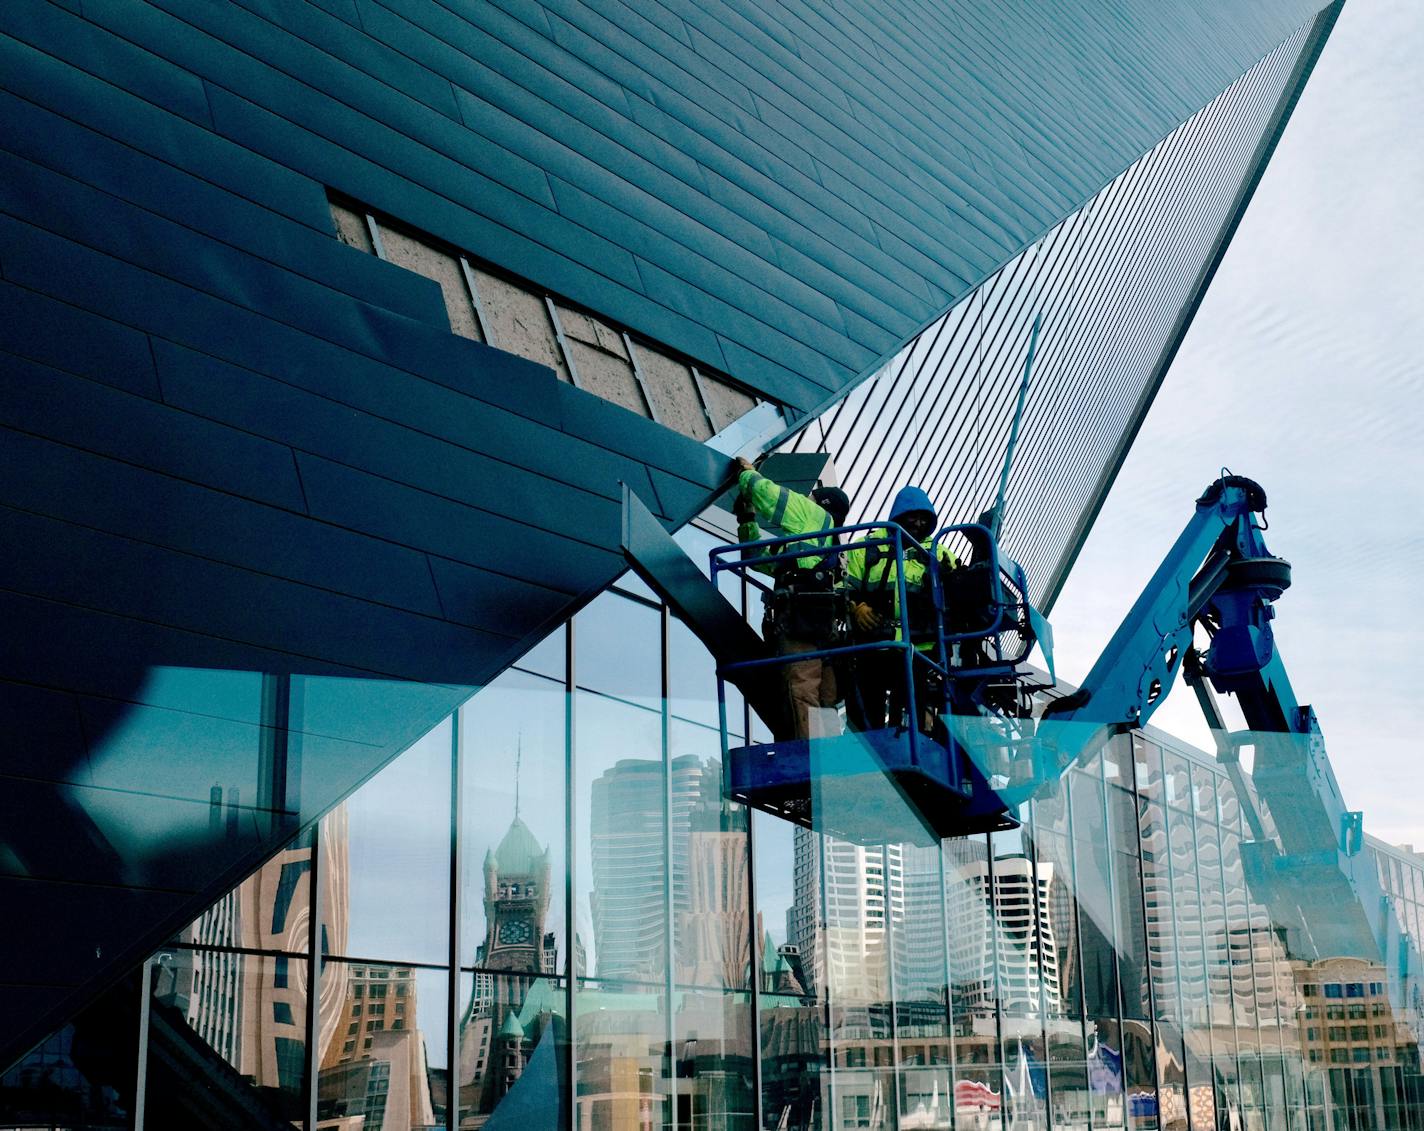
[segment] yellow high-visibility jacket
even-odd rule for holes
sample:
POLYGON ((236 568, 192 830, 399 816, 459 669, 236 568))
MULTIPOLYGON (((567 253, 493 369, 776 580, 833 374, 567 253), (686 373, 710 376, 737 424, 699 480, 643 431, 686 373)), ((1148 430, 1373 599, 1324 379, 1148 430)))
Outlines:
MULTIPOLYGON (((833 539, 827 532, 833 528, 834 521, 828 512, 808 496, 777 484, 754 470, 746 470, 739 477, 739 491, 751 502, 758 518, 789 536, 813 535, 800 542, 764 548, 761 553, 765 555, 775 555, 813 549, 823 551, 833 548, 833 539)), ((763 537, 758 521, 738 523, 738 542, 753 542, 763 537)), ((805 569, 817 569, 822 563, 825 555, 818 552, 815 556, 795 558, 795 565, 805 569)), ((753 567, 763 572, 774 573, 779 567, 791 564, 791 559, 753 567)))
MULTIPOLYGON (((872 604, 882 615, 893 619, 894 639, 901 639, 901 615, 896 560, 893 544, 848 549, 843 556, 846 573, 846 588, 851 599, 872 604)), ((907 597, 912 603, 929 586, 928 568, 934 546, 932 537, 918 545, 906 536, 903 540, 907 597)), ((937 550, 941 568, 952 569, 958 567, 957 557, 942 543, 937 550)), ((881 530, 857 532, 851 541, 880 536, 881 530)), ((887 526, 881 529, 887 536, 892 528, 887 526)), ((930 647, 922 643, 919 648, 930 647)))

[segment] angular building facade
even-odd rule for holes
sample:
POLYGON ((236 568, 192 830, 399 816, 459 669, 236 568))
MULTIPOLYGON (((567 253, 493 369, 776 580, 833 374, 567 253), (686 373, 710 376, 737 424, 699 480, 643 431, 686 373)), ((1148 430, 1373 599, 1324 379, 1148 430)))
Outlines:
MULTIPOLYGON (((1017 6, 993 0, 901 5, 526 3, 341 0, 288 4, 24 0, 0 10, 0 336, 6 649, 0 693, 15 755, 5 766, 0 888, 12 922, 0 984, 0 1124, 356 1128, 1394 1127, 1419 1124, 1416 976, 1354 954, 1295 960, 1243 880, 1233 786, 1207 759, 1152 736, 1119 737, 1010 832, 923 846, 894 824, 872 849, 798 829, 725 801, 713 658, 665 605, 622 571, 620 502, 629 488, 697 559, 735 535, 722 500, 740 451, 828 452, 861 517, 878 517, 898 483, 920 481, 947 515, 973 516, 993 498, 1031 326, 1041 329, 1003 536, 1042 605, 1052 605, 1338 15, 1339 3, 1017 6)), ((1373 844, 1402 934, 1419 937, 1419 858, 1373 844)), ((729 737, 761 734, 748 710, 729 737)))

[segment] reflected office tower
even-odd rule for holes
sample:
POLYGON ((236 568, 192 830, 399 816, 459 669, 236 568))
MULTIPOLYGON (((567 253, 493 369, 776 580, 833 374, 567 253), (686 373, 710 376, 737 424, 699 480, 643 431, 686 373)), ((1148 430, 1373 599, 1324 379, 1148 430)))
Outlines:
POLYGON ((558 970, 556 937, 545 929, 550 901, 551 855, 517 814, 497 847, 487 853, 483 865, 486 936, 476 949, 473 992, 460 1023, 459 1105, 462 1113, 461 1127, 480 1127, 521 1073, 541 1031, 546 1010, 531 1007, 545 983, 541 976, 558 970))
POLYGON ((885 1001, 889 996, 889 973, 886 960, 887 919, 903 919, 905 904, 903 849, 897 844, 869 848, 796 828, 794 836, 794 902, 788 918, 789 942, 797 948, 808 981, 807 992, 831 993, 839 1004, 885 1001))
MULTIPOLYGON (((299 1093, 305 1068, 306 980, 301 971, 305 959, 279 954, 261 961, 234 952, 197 949, 175 971, 158 1000, 185 1010, 188 1025, 222 1058, 257 1087, 299 1093)), ((310 919, 309 904, 314 838, 310 831, 271 858, 251 877, 203 913, 180 937, 200 947, 237 947, 253 950, 304 952, 307 948, 310 919)), ((324 871, 321 935, 324 950, 345 950, 349 920, 349 864, 346 811, 343 804, 329 814, 320 840, 324 871)), ((318 1034, 323 1054, 331 1048, 343 1018, 346 987, 344 967, 334 966, 323 979, 318 1009, 318 1034)))
POLYGON ((591 909, 596 977, 649 981, 658 980, 662 967, 665 911, 664 786, 661 761, 624 758, 592 782, 590 826, 591 909))
MULTIPOLYGON (((730 983, 740 980, 748 958, 746 900, 748 869, 744 817, 721 804, 721 763, 688 755, 671 760, 665 813, 663 766, 658 760, 622 759, 593 782, 591 790, 590 848, 595 977, 654 982, 662 977, 666 921, 664 878, 668 873, 667 850, 671 852, 673 930, 701 949, 679 946, 680 963, 698 966, 711 985, 723 982, 718 969, 737 970, 730 983)), ((678 971, 680 980, 695 977, 691 968, 678 971)))
POLYGON ((895 995, 898 1002, 943 1002, 949 980, 945 949, 945 918, 942 852, 940 846, 920 846, 907 844, 902 847, 904 898, 904 915, 892 921, 892 947, 895 965, 895 995))
POLYGON ((1058 952, 1051 897, 1053 864, 1041 861, 1036 871, 1032 860, 1018 854, 990 860, 981 841, 949 842, 946 851, 946 882, 952 967, 957 1006, 968 1012, 993 1011, 996 999, 1004 1010, 1036 1015, 1042 1009, 1055 1016, 1062 1011, 1061 956, 1058 952))
POLYGON ((720 763, 712 759, 704 766, 694 758, 679 758, 673 762, 674 783, 673 838, 674 927, 677 959, 676 981, 681 984, 717 987, 740 985, 750 965, 749 860, 745 814, 735 809, 721 796, 720 763))
POLYGON ((1347 1113, 1337 1126, 1388 1128, 1414 1126, 1409 1113, 1424 1110, 1424 1090, 1419 1085, 1420 1047, 1415 1027, 1420 1015, 1416 1002, 1401 1010, 1390 1000, 1390 975, 1381 964, 1354 957, 1333 957, 1310 962, 1291 963, 1302 1003, 1297 1012, 1300 1040, 1308 1073, 1327 1073, 1334 1099, 1347 1113))
POLYGON ((424 1038, 417 1025, 417 988, 412 968, 337 963, 346 971, 345 992, 340 1014, 346 1029, 342 1043, 328 1047, 321 1061, 318 1094, 318 1115, 324 1126, 374 1128, 384 1131, 410 1131, 435 1124, 424 1038))

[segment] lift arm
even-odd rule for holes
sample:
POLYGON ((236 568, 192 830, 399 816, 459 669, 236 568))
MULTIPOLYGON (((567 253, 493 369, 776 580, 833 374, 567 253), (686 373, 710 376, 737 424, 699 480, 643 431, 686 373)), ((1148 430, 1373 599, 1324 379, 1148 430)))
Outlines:
POLYGON ((1235 784, 1249 831, 1242 845, 1243 868, 1254 898, 1267 907, 1294 957, 1361 956, 1383 964, 1395 978, 1409 974, 1414 945, 1400 935, 1370 857, 1364 853, 1361 815, 1345 808, 1313 709, 1297 701, 1272 634, 1273 603, 1290 584, 1289 563, 1268 554, 1257 517, 1266 507, 1265 493, 1251 480, 1226 475, 1198 498, 1195 514, 1077 692, 1049 705, 1044 718, 1088 726, 1042 729, 1035 778, 1053 781, 1070 763, 1096 751, 1110 734, 1144 725, 1166 695, 1178 671, 1184 669, 1217 740, 1218 757, 1235 784), (1236 695, 1249 729, 1229 734, 1213 692, 1236 695), (1193 629, 1200 622, 1212 641, 1203 655, 1193 648, 1193 629), (1240 754, 1247 745, 1255 751, 1250 783, 1241 770, 1240 754))

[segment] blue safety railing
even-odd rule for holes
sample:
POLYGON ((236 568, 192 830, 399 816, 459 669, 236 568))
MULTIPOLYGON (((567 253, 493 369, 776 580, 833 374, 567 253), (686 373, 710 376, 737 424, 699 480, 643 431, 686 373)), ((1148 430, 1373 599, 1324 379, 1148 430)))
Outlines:
POLYGON ((1000 555, 996 536, 989 527, 980 523, 965 523, 943 527, 931 542, 936 561, 949 541, 958 536, 975 548, 976 557, 980 548, 988 548, 988 558, 945 573, 933 571, 934 604, 939 633, 939 663, 957 678, 1010 673, 1028 659, 1040 630, 1037 615, 1029 602, 1026 576, 1020 564, 1000 555), (950 631, 946 626, 954 612, 947 590, 970 579, 988 581, 980 607, 990 614, 982 624, 973 624, 960 631, 950 631), (981 645, 978 663, 971 654, 955 656, 956 646, 981 645), (1018 647, 1006 643, 1006 636, 1018 636, 1018 647))
MULTIPOLYGON (((931 651, 918 646, 911 632, 905 566, 907 542, 920 554, 927 553, 898 526, 876 523, 842 527, 815 534, 788 535, 714 548, 709 555, 712 580, 715 585, 721 573, 735 574, 765 592, 773 592, 774 587, 751 575, 757 570, 807 558, 827 558, 884 545, 893 549, 894 579, 898 625, 893 638, 855 641, 846 633, 847 642, 792 654, 761 657, 722 665, 718 669, 718 707, 722 734, 727 736, 725 681, 731 674, 764 668, 771 669, 815 658, 847 659, 872 653, 899 652, 903 658, 905 725, 911 764, 920 764, 920 743, 933 740, 920 729, 921 716, 916 666, 943 679, 949 674, 941 660, 945 653, 942 641, 936 639, 931 651), (814 547, 814 543, 825 538, 848 538, 852 539, 828 548, 814 547)), ((959 781, 946 783, 958 789, 959 781)))

